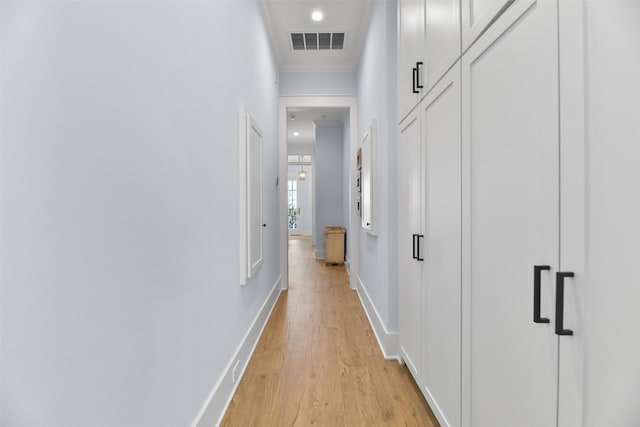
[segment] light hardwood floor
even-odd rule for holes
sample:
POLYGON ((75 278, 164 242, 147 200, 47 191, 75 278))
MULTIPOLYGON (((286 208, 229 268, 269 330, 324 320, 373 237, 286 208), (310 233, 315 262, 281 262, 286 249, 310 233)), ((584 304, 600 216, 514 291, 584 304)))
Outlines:
POLYGON ((437 422, 406 368, 395 361, 384 360, 375 337, 355 291, 349 289, 348 274, 343 266, 325 266, 323 261, 313 260, 313 249, 308 238, 291 238, 289 244, 289 289, 281 294, 221 425, 226 426, 413 426, 438 427, 437 422))

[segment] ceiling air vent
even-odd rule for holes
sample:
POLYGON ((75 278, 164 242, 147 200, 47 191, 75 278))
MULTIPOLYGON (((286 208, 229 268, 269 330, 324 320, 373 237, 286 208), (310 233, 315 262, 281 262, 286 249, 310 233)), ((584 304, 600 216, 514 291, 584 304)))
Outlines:
POLYGON ((291 43, 293 50, 343 50, 344 46, 345 32, 337 33, 326 33, 304 32, 298 32, 296 33, 290 33, 291 43))

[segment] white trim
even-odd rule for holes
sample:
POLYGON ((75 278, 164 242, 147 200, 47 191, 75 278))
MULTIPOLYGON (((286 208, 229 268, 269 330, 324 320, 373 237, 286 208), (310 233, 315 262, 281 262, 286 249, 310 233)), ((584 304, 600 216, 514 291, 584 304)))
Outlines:
POLYGON ((325 260, 326 258, 325 251, 320 249, 317 249, 315 250, 314 259, 319 260, 325 260))
POLYGON ((262 183, 262 160, 263 135, 260 128, 251 114, 247 111, 246 116, 246 138, 245 136, 247 158, 246 163, 246 209, 247 229, 246 233, 247 241, 247 278, 253 278, 263 263, 263 237, 264 231, 262 206, 263 208, 262 183), (259 254, 257 258, 253 259, 253 250, 255 246, 259 247, 259 254), (258 164, 252 163, 255 153, 257 150, 258 164), (260 219, 256 222, 253 213, 257 211, 260 219), (254 142, 252 136, 254 132, 259 138, 254 142), (257 187, 252 184, 256 182, 255 177, 257 180, 257 187), (258 233, 254 233, 257 227, 258 233))
POLYGON ((425 385, 422 390, 422 392, 430 407, 433 413, 437 419, 441 427, 447 427, 451 426, 444 414, 444 413, 437 403, 427 386, 425 385))
POLYGON ((253 354, 281 291, 281 279, 279 276, 273 287, 233 356, 228 363, 222 375, 213 388, 191 425, 191 427, 208 427, 220 424, 233 397, 250 359, 253 354), (239 360, 241 368, 240 374, 234 383, 232 380, 233 365, 239 360))
MULTIPOLYGON (((355 189, 355 159, 358 142, 357 132, 358 128, 357 119, 357 97, 350 95, 315 96, 305 95, 287 95, 280 97, 279 110, 279 158, 280 162, 279 169, 279 176, 283 177, 287 175, 287 108, 299 107, 315 107, 344 108, 349 110, 350 132, 349 150, 350 156, 349 162, 350 166, 349 204, 350 216, 350 230, 356 230, 360 229, 360 217, 356 210, 355 189)), ((279 186, 280 222, 280 274, 282 278, 282 289, 288 289, 288 254, 287 199, 286 187, 279 186)), ((348 239, 348 253, 351 254, 350 265, 353 271, 358 271, 359 238, 348 239)), ((357 283, 354 275, 350 275, 350 289, 357 289, 357 283)))
POLYGON ((238 123, 238 153, 239 181, 238 193, 239 195, 239 251, 239 281, 240 285, 246 285, 248 274, 247 265, 248 263, 247 246, 247 160, 246 156, 247 150, 247 135, 246 131, 247 123, 247 113, 245 107, 240 108, 238 123))
POLYGON ((389 332, 382 321, 379 314, 367 292, 365 287, 362 282, 360 277, 358 275, 357 279, 359 286, 357 290, 361 303, 368 318, 382 352, 385 359, 390 360, 396 360, 400 361, 400 357, 398 353, 398 332, 389 332))

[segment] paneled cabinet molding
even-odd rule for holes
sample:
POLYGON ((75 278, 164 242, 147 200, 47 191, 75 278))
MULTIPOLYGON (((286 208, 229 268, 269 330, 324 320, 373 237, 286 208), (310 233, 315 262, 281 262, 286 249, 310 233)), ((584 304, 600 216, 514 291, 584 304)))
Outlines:
POLYGON ((466 51, 471 45, 515 0, 461 0, 462 8, 461 18, 462 24, 462 52, 466 51))

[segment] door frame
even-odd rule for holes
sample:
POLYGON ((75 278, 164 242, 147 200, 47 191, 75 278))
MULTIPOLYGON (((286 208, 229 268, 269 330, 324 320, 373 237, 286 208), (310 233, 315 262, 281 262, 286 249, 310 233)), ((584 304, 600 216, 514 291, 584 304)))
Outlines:
POLYGON ((288 177, 287 164, 287 108, 311 108, 318 107, 347 109, 349 113, 349 210, 350 216, 349 235, 347 239, 349 259, 350 289, 357 289, 357 278, 359 251, 358 239, 360 223, 360 218, 355 207, 356 202, 355 179, 355 159, 358 142, 357 134, 358 130, 357 123, 357 97, 350 95, 336 95, 332 96, 318 95, 288 95, 280 97, 279 104, 279 174, 280 222, 280 264, 281 286, 283 290, 288 289, 288 228, 287 223, 288 211, 286 182, 288 177))

